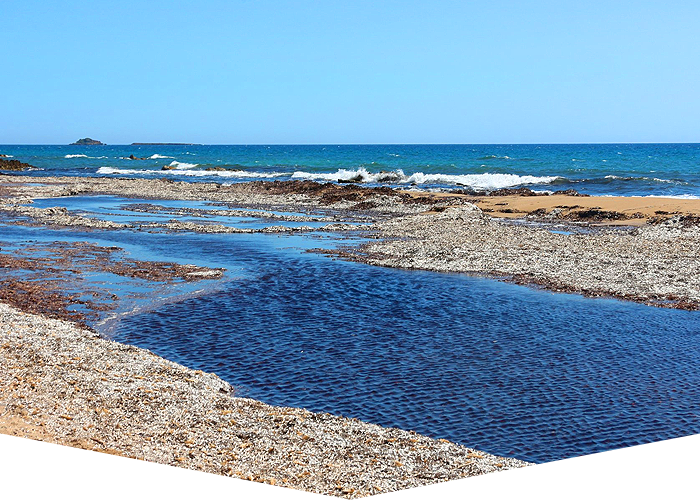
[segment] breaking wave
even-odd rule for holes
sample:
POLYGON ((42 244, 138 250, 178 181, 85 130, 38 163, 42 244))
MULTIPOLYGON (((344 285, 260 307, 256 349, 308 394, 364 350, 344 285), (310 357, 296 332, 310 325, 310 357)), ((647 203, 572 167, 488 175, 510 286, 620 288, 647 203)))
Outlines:
POLYGON ((333 173, 315 173, 299 171, 291 172, 259 172, 243 170, 217 170, 195 169, 197 165, 174 161, 169 166, 173 169, 159 170, 120 169, 111 167, 102 167, 96 172, 102 174, 151 175, 176 175, 200 177, 218 177, 248 179, 264 179, 285 177, 296 180, 311 180, 324 182, 349 182, 379 184, 438 185, 460 186, 485 190, 505 188, 525 185, 558 183, 567 179, 556 176, 538 176, 494 173, 452 175, 448 174, 427 174, 420 172, 408 175, 401 170, 372 173, 363 168, 355 169, 340 169, 333 173))
POLYGON ((661 183, 680 184, 688 184, 687 182, 665 179, 646 177, 630 177, 611 175, 606 175, 605 179, 617 180, 626 181, 649 181, 661 183))
POLYGON ((341 169, 334 173, 321 173, 295 172, 291 177, 295 179, 300 179, 370 183, 389 183, 422 185, 427 184, 437 184, 463 186, 479 189, 495 189, 534 184, 548 184, 565 179, 558 176, 538 176, 492 173, 455 175, 447 174, 427 174, 420 172, 408 175, 401 170, 372 173, 363 168, 355 170, 341 169))
POLYGON ((480 160, 484 160, 501 159, 511 159, 511 157, 507 156, 489 155, 485 155, 487 156, 483 156, 476 159, 480 160))
POLYGON ((214 177, 263 179, 266 178, 289 177, 290 173, 275 172, 269 173, 265 173, 236 170, 210 171, 206 170, 185 170, 181 169, 167 170, 148 170, 122 169, 110 167, 102 167, 97 170, 98 174, 142 175, 174 175, 198 177, 214 177))
POLYGON ((104 159, 108 156, 91 157, 87 155, 83 154, 69 154, 64 156, 64 158, 81 158, 100 159, 104 159))
POLYGON ((680 195, 645 195, 645 197, 656 198, 662 198, 683 199, 700 199, 700 196, 689 194, 682 194, 680 195))
POLYGON ((178 170, 187 170, 192 169, 198 166, 198 164, 194 164, 182 162, 179 162, 175 160, 168 165, 171 167, 173 167, 178 170))
POLYGON ((147 158, 150 159, 170 159, 174 157, 169 156, 165 156, 157 154, 154 154, 147 158))

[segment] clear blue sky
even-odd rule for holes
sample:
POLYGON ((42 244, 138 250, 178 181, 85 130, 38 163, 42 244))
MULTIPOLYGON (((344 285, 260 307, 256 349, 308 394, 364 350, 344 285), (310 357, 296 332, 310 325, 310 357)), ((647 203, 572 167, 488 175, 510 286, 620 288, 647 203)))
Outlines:
POLYGON ((112 144, 161 141, 224 144, 312 143, 505 143, 596 142, 700 142, 700 1, 406 1, 130 0, 108 1, 1 0, 0 5, 0 143, 68 143, 86 135, 112 144))

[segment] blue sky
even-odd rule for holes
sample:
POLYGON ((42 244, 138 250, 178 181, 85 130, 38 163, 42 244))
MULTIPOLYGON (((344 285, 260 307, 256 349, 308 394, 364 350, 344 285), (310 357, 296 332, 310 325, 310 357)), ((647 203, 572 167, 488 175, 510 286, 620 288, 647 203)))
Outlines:
POLYGON ((148 1, 3 0, 0 4, 1 37, 0 143, 68 143, 86 135, 112 144, 159 141, 222 144, 327 143, 546 143, 569 142, 700 142, 700 2, 662 1, 518 1, 256 1, 252 0, 148 1))

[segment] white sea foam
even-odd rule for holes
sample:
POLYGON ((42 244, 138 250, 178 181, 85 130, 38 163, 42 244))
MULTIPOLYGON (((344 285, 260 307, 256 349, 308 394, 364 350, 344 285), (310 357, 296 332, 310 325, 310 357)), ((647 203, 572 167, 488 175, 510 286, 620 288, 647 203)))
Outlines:
POLYGON ((99 159, 103 159, 107 158, 107 156, 93 157, 87 156, 89 155, 79 154, 75 154, 71 155, 65 155, 64 158, 82 158, 99 159))
POLYGON ((96 173, 103 174, 115 174, 124 172, 125 173, 133 173, 137 171, 129 170, 119 169, 111 167, 100 167, 97 171, 96 173))
POLYGON ((631 180, 652 181, 661 183, 680 184, 688 184, 688 182, 665 179, 645 177, 628 177, 612 175, 608 175, 604 177, 607 179, 622 180, 631 180))
POLYGON ((500 159, 510 159, 512 158, 506 155, 502 156, 494 155, 487 155, 477 159, 481 160, 500 159))
POLYGON ((101 167, 96 172, 100 174, 142 175, 170 175, 199 177, 214 176, 232 178, 260 178, 260 179, 290 176, 290 173, 277 172, 265 173, 254 172, 239 170, 223 171, 189 170, 176 169, 174 170, 148 170, 122 169, 110 167, 101 167))
POLYGON ((187 170, 192 169, 198 166, 198 164, 196 164, 181 162, 174 160, 168 166, 173 167, 178 170, 187 170))
POLYGON ((643 197, 662 198, 685 199, 700 199, 700 196, 688 194, 683 194, 679 195, 647 195, 643 197))
POLYGON ((158 154, 154 154, 147 158, 150 159, 170 159, 174 157, 160 155, 158 154))
MULTIPOLYGON (((265 173, 240 170, 228 170, 226 171, 204 171, 203 173, 207 175, 214 175, 222 177, 235 178, 271 178, 286 177, 290 176, 290 173, 284 172, 275 172, 265 173)), ((203 171, 195 171, 199 173, 203 171)))
POLYGON ((229 170, 215 171, 200 169, 194 169, 195 165, 174 161, 169 165, 176 168, 171 170, 147 170, 121 169, 110 167, 102 167, 96 172, 101 174, 154 175, 176 175, 200 177, 211 176, 246 179, 263 179, 285 177, 296 179, 337 182, 338 181, 351 181, 363 183, 378 183, 421 185, 449 185, 470 187, 476 189, 495 189, 534 184, 549 184, 564 178, 553 176, 537 176, 493 173, 454 175, 446 174, 427 174, 420 172, 409 175, 400 170, 371 173, 364 168, 352 169, 340 169, 333 173, 314 173, 299 171, 293 173, 287 172, 258 172, 242 170, 229 170))
POLYGON ((295 172, 291 177, 297 179, 323 180, 330 181, 353 181, 367 183, 386 183, 409 184, 442 184, 466 186, 478 189, 496 189, 529 184, 548 184, 563 178, 555 176, 522 176, 514 174, 505 174, 493 173, 456 175, 444 174, 427 174, 419 172, 407 176, 402 170, 374 173, 368 172, 364 167, 356 170, 340 169, 334 173, 323 173, 295 172))

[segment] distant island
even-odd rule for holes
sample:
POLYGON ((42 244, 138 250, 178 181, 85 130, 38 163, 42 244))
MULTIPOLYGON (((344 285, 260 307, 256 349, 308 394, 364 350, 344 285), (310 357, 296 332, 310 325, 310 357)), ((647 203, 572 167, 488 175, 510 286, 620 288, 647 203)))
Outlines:
POLYGON ((186 143, 177 143, 155 142, 146 142, 148 143, 140 142, 136 142, 131 144, 133 146, 151 146, 155 145, 160 146, 198 146, 202 144, 186 143))
POLYGON ((105 144, 100 141, 89 138, 83 138, 69 145, 103 145, 105 144))

